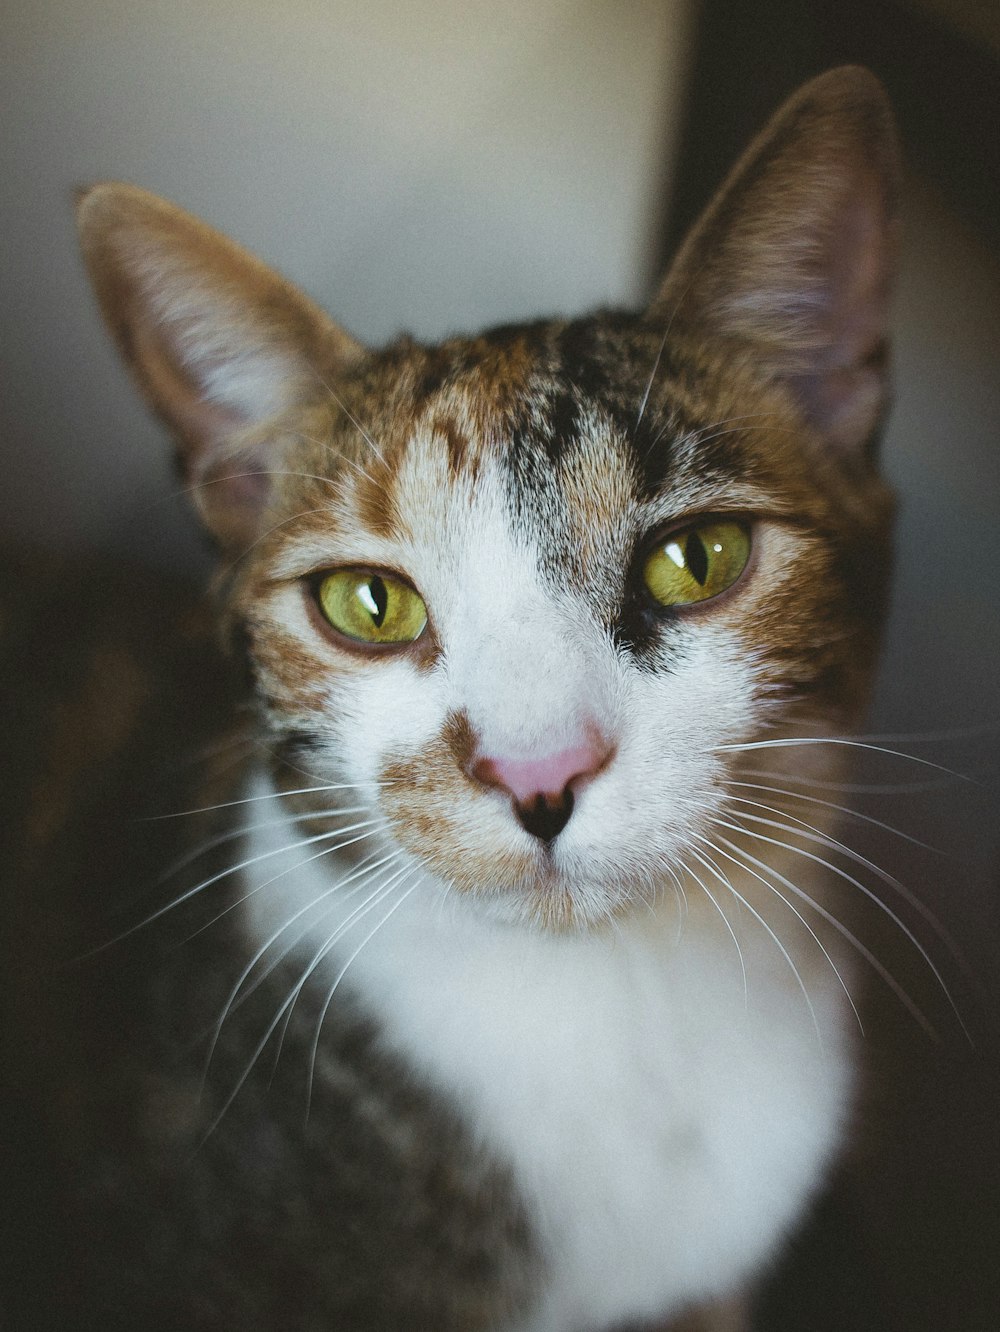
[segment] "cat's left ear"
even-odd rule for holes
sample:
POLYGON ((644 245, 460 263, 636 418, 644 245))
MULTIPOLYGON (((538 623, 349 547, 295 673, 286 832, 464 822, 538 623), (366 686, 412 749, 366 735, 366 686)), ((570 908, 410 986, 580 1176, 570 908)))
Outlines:
POLYGON ((886 409, 888 397, 888 317, 896 248, 899 157, 892 113, 881 83, 864 68, 847 67, 831 71, 807 84, 783 106, 743 156, 682 247, 649 314, 677 332, 725 349, 790 387, 807 419, 828 442, 845 450, 860 450, 872 441, 886 409))
POLYGON ((364 351, 301 292, 234 241, 167 201, 129 184, 106 182, 80 193, 76 211, 83 253, 105 320, 146 398, 176 435, 183 469, 204 523, 224 547, 246 546, 258 535, 282 461, 268 435, 268 423, 292 410, 329 397, 329 384, 364 351))

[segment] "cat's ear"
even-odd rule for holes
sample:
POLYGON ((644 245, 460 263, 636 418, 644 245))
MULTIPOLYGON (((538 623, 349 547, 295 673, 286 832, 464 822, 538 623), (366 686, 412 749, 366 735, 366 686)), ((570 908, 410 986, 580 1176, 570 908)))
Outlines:
POLYGON ((888 316, 896 247, 899 158, 892 113, 881 83, 864 68, 837 68, 805 85, 779 111, 745 153, 680 250, 650 314, 678 330, 727 346, 791 388, 810 423, 834 446, 859 450, 873 439, 888 403, 888 316))
POLYGON ((257 535, 271 488, 271 476, 281 465, 267 445, 266 423, 295 407, 322 399, 325 386, 362 350, 301 292, 221 233, 163 199, 128 184, 101 183, 77 195, 77 216, 83 255, 105 319, 148 400, 178 437, 182 466, 205 524, 224 546, 249 543, 257 535))

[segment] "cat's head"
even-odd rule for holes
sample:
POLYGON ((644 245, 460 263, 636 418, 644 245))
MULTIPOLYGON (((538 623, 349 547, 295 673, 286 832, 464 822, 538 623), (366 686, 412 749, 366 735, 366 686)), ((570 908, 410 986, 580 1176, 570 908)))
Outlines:
MULTIPOLYGON (((708 836, 748 742, 847 729, 864 703, 885 592, 891 503, 875 468, 874 445, 887 403, 887 304, 893 264, 897 165, 891 118, 880 86, 864 70, 841 69, 812 82, 787 104, 748 151, 687 241, 648 311, 502 328, 428 347, 403 339, 383 351, 365 350, 277 275, 201 222, 131 185, 97 185, 78 206, 85 255, 106 319, 152 404, 174 429, 199 514, 222 548, 230 617, 244 626, 274 749, 310 776, 298 784, 349 783, 385 820, 390 837, 456 890, 480 895, 504 914, 559 923, 600 921, 665 885, 708 836)), ((810 746, 809 761, 823 767, 831 750, 810 746)))

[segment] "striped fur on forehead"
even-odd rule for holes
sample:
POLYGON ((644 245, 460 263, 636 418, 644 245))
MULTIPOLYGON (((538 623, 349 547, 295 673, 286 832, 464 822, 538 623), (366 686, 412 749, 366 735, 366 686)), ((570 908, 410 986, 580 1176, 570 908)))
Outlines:
MULTIPOLYGON (((276 483, 271 508, 287 526, 322 528, 327 520, 348 518, 379 536, 399 536, 402 517, 396 493, 402 471, 413 468, 414 455, 432 458, 443 444, 450 481, 475 480, 484 460, 499 462, 507 470, 514 509, 537 510, 539 493, 552 494, 554 481, 565 475, 567 490, 580 491, 581 473, 589 471, 592 484, 605 485, 603 473, 617 473, 613 487, 624 505, 627 469, 642 488, 644 472, 655 456, 660 490, 675 443, 707 423, 683 405, 671 376, 657 372, 664 339, 637 317, 608 314, 570 323, 554 322, 512 327, 428 348, 406 341, 371 356, 332 389, 328 400, 285 421, 266 423, 276 483)), ((262 540, 262 552, 281 544, 280 530, 275 541, 262 540)), ((234 451, 248 448, 256 441, 242 438, 234 451)))
POLYGON ((668 336, 642 318, 612 315, 507 328, 429 348, 405 341, 370 357, 322 403, 294 421, 273 440, 277 477, 269 528, 249 562, 287 575, 345 561, 382 563, 416 577, 405 561, 415 542, 426 549, 451 529, 459 541, 468 515, 501 478, 507 499, 504 525, 537 552, 539 571, 552 587, 586 601, 590 613, 612 631, 622 620, 625 586, 644 543, 669 523, 712 511, 761 513, 794 521, 822 535, 832 550, 804 567, 799 587, 776 593, 776 614, 757 623, 770 629, 776 669, 805 680, 821 635, 827 659, 832 625, 850 601, 849 617, 867 609, 872 624, 881 612, 881 597, 873 592, 887 567, 888 501, 873 472, 853 473, 811 438, 787 392, 715 348, 668 336), (819 578, 823 592, 812 606, 807 568, 819 578), (799 609, 793 617, 781 612, 780 600, 791 593, 799 609), (831 560, 838 577, 824 578, 831 560))

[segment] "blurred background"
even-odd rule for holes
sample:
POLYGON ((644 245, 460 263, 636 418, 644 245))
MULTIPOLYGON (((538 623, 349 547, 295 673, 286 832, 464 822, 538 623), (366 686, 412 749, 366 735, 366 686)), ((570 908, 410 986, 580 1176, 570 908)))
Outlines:
POLYGON ((341 0, 5 0, 2 26, 0 100, 0 435, 4 481, 0 536, 52 550, 96 549, 201 579, 209 559, 170 471, 170 449, 139 403, 102 330, 77 257, 69 200, 73 186, 102 178, 126 178, 176 200, 277 265, 362 340, 379 341, 402 329, 430 338, 487 323, 645 300, 673 248, 743 146, 787 93, 827 66, 858 59, 884 78, 897 108, 909 166, 903 271, 897 307, 897 407, 885 445, 885 466, 900 496, 897 587, 871 728, 891 745, 960 772, 966 780, 872 753, 863 776, 867 813, 945 849, 940 857, 880 832, 865 850, 904 878, 953 934, 967 970, 918 915, 912 924, 946 977, 976 1043, 971 1048, 917 958, 899 960, 900 975, 941 1015, 939 1045, 887 1010, 870 1046, 890 1070, 850 1176, 775 1280, 762 1326, 990 1330, 1000 1325, 997 1213, 1000 1182, 997 1010, 1000 742, 1000 7, 995 0, 540 0, 345 1, 341 0))

